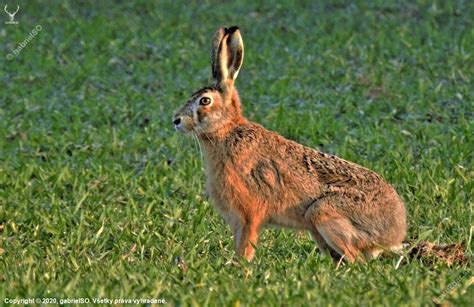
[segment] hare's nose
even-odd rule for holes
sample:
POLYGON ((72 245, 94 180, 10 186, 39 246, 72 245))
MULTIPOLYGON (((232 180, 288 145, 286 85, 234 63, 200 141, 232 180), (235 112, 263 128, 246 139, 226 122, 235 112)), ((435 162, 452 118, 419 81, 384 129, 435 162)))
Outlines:
POLYGON ((176 125, 179 125, 181 121, 181 117, 176 117, 178 118, 175 118, 173 122, 175 126, 176 125))

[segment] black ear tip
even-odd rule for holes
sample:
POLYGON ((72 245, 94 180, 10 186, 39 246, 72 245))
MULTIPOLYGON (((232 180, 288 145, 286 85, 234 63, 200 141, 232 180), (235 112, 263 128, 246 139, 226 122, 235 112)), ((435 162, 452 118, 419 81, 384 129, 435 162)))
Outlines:
POLYGON ((230 34, 235 32, 240 29, 239 28, 238 26, 232 26, 229 28, 225 28, 225 34, 230 34))

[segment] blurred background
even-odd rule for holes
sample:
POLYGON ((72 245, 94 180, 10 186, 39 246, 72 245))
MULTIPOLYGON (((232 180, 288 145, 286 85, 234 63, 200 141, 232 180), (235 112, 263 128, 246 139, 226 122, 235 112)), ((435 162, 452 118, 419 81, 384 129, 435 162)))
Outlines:
MULTIPOLYGON (((197 146, 190 138, 175 133, 171 121, 173 111, 184 103, 191 92, 211 83, 210 39, 217 27, 239 25, 245 43, 245 59, 237 83, 247 117, 291 139, 369 167, 386 177, 405 199, 410 218, 410 238, 426 238, 438 242, 464 242, 470 254, 472 234, 473 88, 474 6, 472 1, 147 1, 4 1, 10 14, 20 7, 11 25, 8 14, 1 11, 0 42, 0 279, 2 296, 33 297, 162 297, 173 303, 206 304, 306 302, 352 304, 355 298, 363 304, 430 303, 464 268, 431 270, 422 263, 410 263, 395 273, 391 259, 369 266, 336 270, 330 260, 318 255, 310 238, 303 233, 275 230, 265 231, 255 264, 244 268, 228 264, 234 255, 231 234, 205 197, 203 166, 197 146)), ((469 304, 465 278, 451 298, 455 303, 469 304)))

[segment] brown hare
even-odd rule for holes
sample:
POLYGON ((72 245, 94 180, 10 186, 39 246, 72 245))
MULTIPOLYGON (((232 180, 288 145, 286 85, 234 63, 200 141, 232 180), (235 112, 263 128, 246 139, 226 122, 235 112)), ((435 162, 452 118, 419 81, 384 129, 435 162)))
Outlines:
POLYGON ((329 252, 333 257, 342 257, 351 262, 373 258, 385 250, 395 251, 400 249, 406 233, 406 216, 404 204, 394 189, 377 174, 368 169, 335 156, 323 153, 301 145, 244 118, 238 93, 234 84, 244 59, 244 48, 239 27, 219 28, 212 38, 211 58, 212 72, 216 84, 197 90, 174 116, 173 121, 176 129, 182 132, 195 134, 202 145, 205 159, 208 191, 216 208, 230 226, 234 234, 236 253, 250 261, 254 255, 260 229, 267 224, 310 231, 320 250, 329 252))

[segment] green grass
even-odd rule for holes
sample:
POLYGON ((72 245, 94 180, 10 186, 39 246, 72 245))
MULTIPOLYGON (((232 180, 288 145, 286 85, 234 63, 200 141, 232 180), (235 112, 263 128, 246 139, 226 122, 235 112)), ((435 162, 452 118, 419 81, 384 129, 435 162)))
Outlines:
POLYGON ((472 257, 473 213, 474 50, 473 1, 370 1, 327 1, 323 4, 249 1, 230 4, 160 1, 138 1, 130 3, 83 1, 81 5, 65 1, 24 1, 17 16, 18 26, 0 24, 0 298, 44 297, 164 298, 168 303, 188 305, 255 305, 428 305, 454 283, 454 292, 446 294, 444 301, 467 306, 474 305, 471 266, 428 265, 422 260, 413 260, 395 270, 396 259, 383 259, 360 265, 347 265, 337 268, 326 256, 320 256, 308 234, 274 228, 263 231, 255 262, 239 267, 230 263, 234 255, 231 233, 204 195, 204 173, 198 150, 191 139, 173 132, 171 116, 192 91, 210 82, 209 48, 211 35, 219 25, 240 25, 246 48, 245 62, 237 82, 247 117, 294 140, 367 166, 383 175, 405 199, 409 215, 409 238, 423 237, 438 243, 464 242, 467 254, 472 257), (11 62, 5 59, 38 23, 43 29, 11 62))

